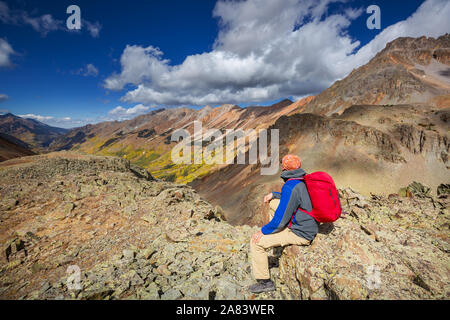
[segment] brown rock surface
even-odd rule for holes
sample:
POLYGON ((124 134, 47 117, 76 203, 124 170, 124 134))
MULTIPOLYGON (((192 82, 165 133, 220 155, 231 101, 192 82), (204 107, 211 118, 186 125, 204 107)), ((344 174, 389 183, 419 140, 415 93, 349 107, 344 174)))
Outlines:
MULTIPOLYGON (((249 295, 245 287, 252 282, 247 261, 248 240, 255 230, 247 226, 235 228, 219 219, 220 210, 203 201, 191 187, 154 180, 145 170, 134 167, 126 160, 113 157, 99 157, 63 152, 45 155, 26 157, 3 162, 0 166, 0 242, 3 249, 0 258, 0 299, 88 299, 121 298, 156 299, 162 298, 207 299, 210 295, 229 299, 256 298, 249 295), (70 290, 67 285, 68 268, 74 266, 80 270, 81 290, 70 290)), ((262 297, 280 297, 277 292, 262 297)))

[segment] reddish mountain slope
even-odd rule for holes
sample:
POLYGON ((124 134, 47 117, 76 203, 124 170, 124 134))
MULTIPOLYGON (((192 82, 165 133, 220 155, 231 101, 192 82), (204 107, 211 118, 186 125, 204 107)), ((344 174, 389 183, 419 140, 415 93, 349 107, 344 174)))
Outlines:
MULTIPOLYGON (((271 128, 280 130, 280 157, 287 153, 297 154, 302 158, 303 168, 309 172, 326 171, 332 175, 339 187, 351 187, 365 194, 373 193, 392 194, 415 180, 430 186, 435 191, 438 185, 450 181, 448 157, 450 146, 449 128, 450 106, 449 100, 450 86, 450 34, 437 38, 400 38, 390 43, 366 65, 354 71, 345 79, 338 81, 307 104, 286 116, 279 118, 271 128)), ((208 200, 225 208, 230 221, 237 224, 250 222, 260 224, 266 220, 262 197, 272 190, 279 190, 282 182, 278 176, 261 176, 257 165, 232 165, 191 184, 208 200)))
POLYGON ((309 97, 293 103, 288 98, 268 107, 254 106, 244 108, 234 105, 226 104, 216 108, 207 106, 199 110, 185 108, 157 110, 127 121, 104 122, 94 125, 90 125, 72 130, 68 133, 55 139, 50 146, 50 150, 76 150, 92 154, 121 156, 151 171, 155 176, 181 182, 188 182, 198 177, 209 173, 219 167, 215 165, 174 165, 171 161, 170 153, 176 142, 171 142, 171 134, 178 129, 187 129, 192 135, 194 131, 194 121, 200 121, 204 130, 211 129, 259 129, 269 127, 281 116, 295 112, 313 98, 309 97))

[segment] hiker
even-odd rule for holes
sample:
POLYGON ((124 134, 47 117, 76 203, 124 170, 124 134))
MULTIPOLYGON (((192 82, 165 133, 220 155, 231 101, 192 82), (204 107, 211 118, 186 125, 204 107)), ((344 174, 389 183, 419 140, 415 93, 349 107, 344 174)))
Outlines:
POLYGON ((271 215, 271 221, 263 227, 260 231, 253 235, 250 244, 250 251, 252 263, 252 270, 257 283, 249 287, 249 290, 254 293, 266 292, 275 290, 275 286, 273 282, 270 278, 268 260, 267 249, 277 247, 283 247, 287 245, 310 245, 318 232, 319 223, 313 217, 302 211, 296 209, 300 208, 310 213, 313 209, 309 195, 304 181, 298 180, 289 180, 303 178, 307 174, 301 167, 301 162, 298 156, 289 154, 283 157, 282 162, 282 170, 281 177, 285 183, 282 188, 281 193, 274 192, 270 193, 264 197, 264 202, 269 204, 271 215))

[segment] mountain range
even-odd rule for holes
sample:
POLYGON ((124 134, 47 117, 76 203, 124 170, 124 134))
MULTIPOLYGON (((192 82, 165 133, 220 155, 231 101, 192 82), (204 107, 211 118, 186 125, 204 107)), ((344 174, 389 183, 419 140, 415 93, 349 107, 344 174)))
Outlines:
POLYGON ((53 140, 60 135, 67 133, 70 130, 50 126, 34 119, 21 117, 14 115, 11 113, 0 115, 0 133, 6 134, 20 140, 22 144, 25 144, 34 151, 41 152, 45 151, 53 140))
MULTIPOLYGON (((294 114, 280 117, 270 129, 280 129, 280 156, 289 153, 298 154, 302 160, 303 167, 307 172, 318 171, 329 172, 339 186, 352 187, 366 195, 372 192, 387 194, 398 192, 399 188, 416 180, 436 188, 439 184, 450 180, 448 157, 450 145, 449 135, 450 97, 450 34, 437 38, 400 38, 390 43, 367 64, 355 70, 344 79, 337 82, 299 109, 294 114)), ((276 176, 261 176, 254 165, 234 165, 192 182, 192 186, 210 202, 221 205, 228 214, 228 219, 233 223, 252 223, 261 224, 267 211, 260 199, 271 190, 281 191, 281 180, 276 176), (227 181, 220 184, 216 181, 227 181)))
POLYGON ((199 110, 189 108, 167 109, 159 109, 126 121, 105 122, 94 125, 89 125, 75 129, 64 135, 59 136, 50 144, 49 149, 53 151, 64 150, 75 150, 91 154, 117 156, 123 157, 138 165, 145 167, 156 177, 184 183, 190 182, 215 170, 217 166, 204 164, 176 165, 171 162, 171 150, 177 144, 171 140, 171 134, 177 129, 185 129, 192 133, 194 128, 193 121, 200 121, 204 130, 211 129, 223 130, 228 129, 260 129, 269 127, 281 116, 295 113, 299 108, 310 101, 314 97, 307 97, 294 103, 286 99, 268 107, 254 106, 243 108, 236 105, 226 104, 216 108, 206 106, 199 110))
MULTIPOLYGON (((294 101, 285 99, 271 106, 252 106, 244 108, 229 103, 218 107, 159 109, 126 121, 103 122, 69 130, 51 127, 37 121, 7 114, 0 117, 0 246, 0 299, 249 299, 444 299, 449 299, 449 234, 450 168, 449 164, 450 72, 450 38, 449 33, 439 38, 400 38, 390 43, 369 62, 319 94, 294 101), (306 172, 327 171, 335 180, 344 214, 336 222, 320 224, 318 233, 310 246, 290 246, 269 253, 269 267, 276 291, 256 295, 246 289, 254 281, 249 262, 249 239, 269 221, 268 208, 261 199, 270 191, 280 191, 282 182, 278 175, 260 175, 261 164, 176 164, 171 161, 171 152, 176 143, 170 137, 177 128, 194 132, 194 121, 201 122, 204 130, 217 129, 224 136, 227 129, 276 129, 279 133, 280 157, 290 152, 299 155, 306 172), (77 288, 72 288, 70 280, 77 271, 81 272, 77 288)), ((210 142, 194 136, 204 149, 210 142)))

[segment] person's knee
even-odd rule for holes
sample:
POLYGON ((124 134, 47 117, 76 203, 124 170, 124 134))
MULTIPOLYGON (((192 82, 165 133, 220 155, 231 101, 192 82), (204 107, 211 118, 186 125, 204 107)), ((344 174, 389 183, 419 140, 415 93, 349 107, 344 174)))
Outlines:
POLYGON ((251 237, 250 240, 250 251, 253 252, 257 250, 257 243, 256 245, 251 237))
POLYGON ((265 248, 261 245, 261 241, 262 240, 258 241, 258 243, 254 243, 252 239, 250 239, 250 251, 253 252, 258 252, 265 251, 265 248))

